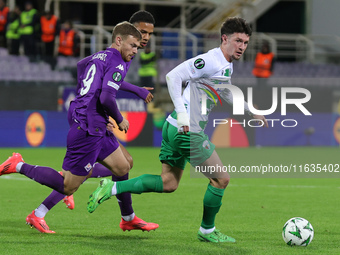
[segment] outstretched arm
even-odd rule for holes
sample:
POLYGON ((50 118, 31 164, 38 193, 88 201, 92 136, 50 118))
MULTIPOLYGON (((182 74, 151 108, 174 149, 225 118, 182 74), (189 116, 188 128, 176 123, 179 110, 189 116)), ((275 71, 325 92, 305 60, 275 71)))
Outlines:
POLYGON ((153 100, 153 95, 148 91, 153 89, 154 88, 144 87, 139 87, 135 85, 129 83, 125 81, 124 80, 121 84, 120 89, 121 90, 133 93, 135 94, 142 99, 147 103, 151 102, 152 98, 153 100))

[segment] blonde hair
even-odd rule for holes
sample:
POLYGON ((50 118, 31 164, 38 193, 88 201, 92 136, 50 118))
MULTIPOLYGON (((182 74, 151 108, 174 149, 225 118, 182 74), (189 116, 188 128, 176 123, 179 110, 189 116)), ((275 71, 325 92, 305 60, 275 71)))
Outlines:
POLYGON ((138 39, 139 42, 142 38, 142 36, 140 32, 135 26, 130 23, 126 21, 125 21, 118 24, 113 28, 112 36, 112 40, 114 43, 115 38, 119 35, 124 39, 128 36, 130 35, 138 39))

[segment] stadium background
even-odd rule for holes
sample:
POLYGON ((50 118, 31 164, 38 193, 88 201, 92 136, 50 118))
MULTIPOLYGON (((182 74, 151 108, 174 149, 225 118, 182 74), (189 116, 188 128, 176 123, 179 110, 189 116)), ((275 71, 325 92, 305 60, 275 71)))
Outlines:
MULTIPOLYGON (((340 139, 339 102, 340 94, 339 37, 340 33, 334 10, 340 7, 340 3, 335 0, 322 1, 318 0, 300 1, 254 0, 234 1, 142 1, 138 4, 134 1, 124 1, 124 5, 117 1, 31 1, 39 12, 50 9, 63 21, 69 19, 73 21, 81 39, 80 56, 71 58, 59 57, 56 70, 51 70, 47 64, 42 61, 31 63, 26 56, 10 56, 4 48, 0 48, 0 115, 2 122, 0 126, 0 146, 65 146, 67 130, 66 115, 68 103, 74 96, 76 63, 81 58, 104 48, 109 44, 113 25, 130 17, 132 13, 140 9, 148 10, 155 16, 156 22, 155 34, 150 42, 152 49, 157 52, 158 75, 155 80, 155 99, 153 104, 147 108, 142 101, 127 94, 120 93, 118 101, 120 107, 131 123, 131 127, 127 135, 117 134, 124 144, 130 146, 159 146, 161 141, 160 128, 165 116, 173 110, 165 83, 165 74, 174 66, 184 60, 218 45, 218 29, 221 22, 226 16, 242 16, 252 24, 254 32, 243 60, 235 62, 232 83, 240 87, 247 96, 247 87, 256 86, 256 81, 251 72, 255 55, 264 41, 268 41, 277 58, 273 76, 269 78, 267 88, 261 92, 266 98, 259 107, 265 109, 270 108, 272 87, 305 87, 311 92, 312 98, 305 106, 313 116, 305 116, 295 107, 289 107, 287 118, 294 118, 299 122, 296 128, 283 128, 280 124, 265 130, 256 128, 219 127, 219 131, 214 136, 215 129, 206 130, 220 147, 275 146, 338 146, 340 139)), ((139 85, 138 68, 138 57, 133 63, 127 77, 128 81, 139 85)), ((25 1, 12 1, 7 2, 11 8, 14 4, 23 5, 25 1)), ((280 118, 280 106, 277 111, 267 118, 280 118)), ((218 109, 212 117, 221 116, 218 109)), ((235 118, 228 113, 224 117, 235 118)))

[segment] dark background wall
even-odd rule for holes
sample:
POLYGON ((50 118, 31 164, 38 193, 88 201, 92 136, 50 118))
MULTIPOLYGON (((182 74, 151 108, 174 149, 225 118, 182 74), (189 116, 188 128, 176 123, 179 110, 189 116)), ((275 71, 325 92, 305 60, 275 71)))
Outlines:
POLYGON ((302 34, 306 32, 306 3, 303 1, 283 1, 276 4, 267 12, 258 19, 256 23, 256 32, 282 33, 297 33, 302 34))
POLYGON ((58 86, 54 85, 30 83, 23 84, 21 83, 16 84, 12 83, 9 85, 0 85, 0 110, 47 110, 56 111, 58 103, 58 86))

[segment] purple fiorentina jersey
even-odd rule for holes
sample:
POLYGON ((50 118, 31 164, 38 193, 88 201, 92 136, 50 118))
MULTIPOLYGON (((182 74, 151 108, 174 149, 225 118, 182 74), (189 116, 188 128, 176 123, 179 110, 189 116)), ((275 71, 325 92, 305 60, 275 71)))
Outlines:
MULTIPOLYGON (((93 56, 97 54, 97 53, 90 56, 86 57, 78 62, 77 65, 77 88, 76 90, 77 92, 80 88, 82 83, 82 80, 80 78, 83 73, 85 68, 86 68, 87 63, 91 60, 93 56)), ((125 73, 127 73, 130 67, 132 61, 134 57, 133 56, 130 62, 125 62, 126 64, 126 69, 125 73)), ((108 49, 110 49, 109 47, 108 49)))
MULTIPOLYGON (((106 133, 106 125, 108 122, 108 116, 100 102, 99 97, 102 91, 106 91, 112 94, 112 100, 114 100, 118 90, 126 75, 130 62, 126 63, 122 58, 118 50, 112 48, 108 48, 104 51, 101 51, 78 62, 77 67, 77 83, 77 95, 72 104, 72 119, 79 124, 82 129, 91 135, 102 136, 106 133)), ((115 109, 119 114, 118 109, 115 109)))

